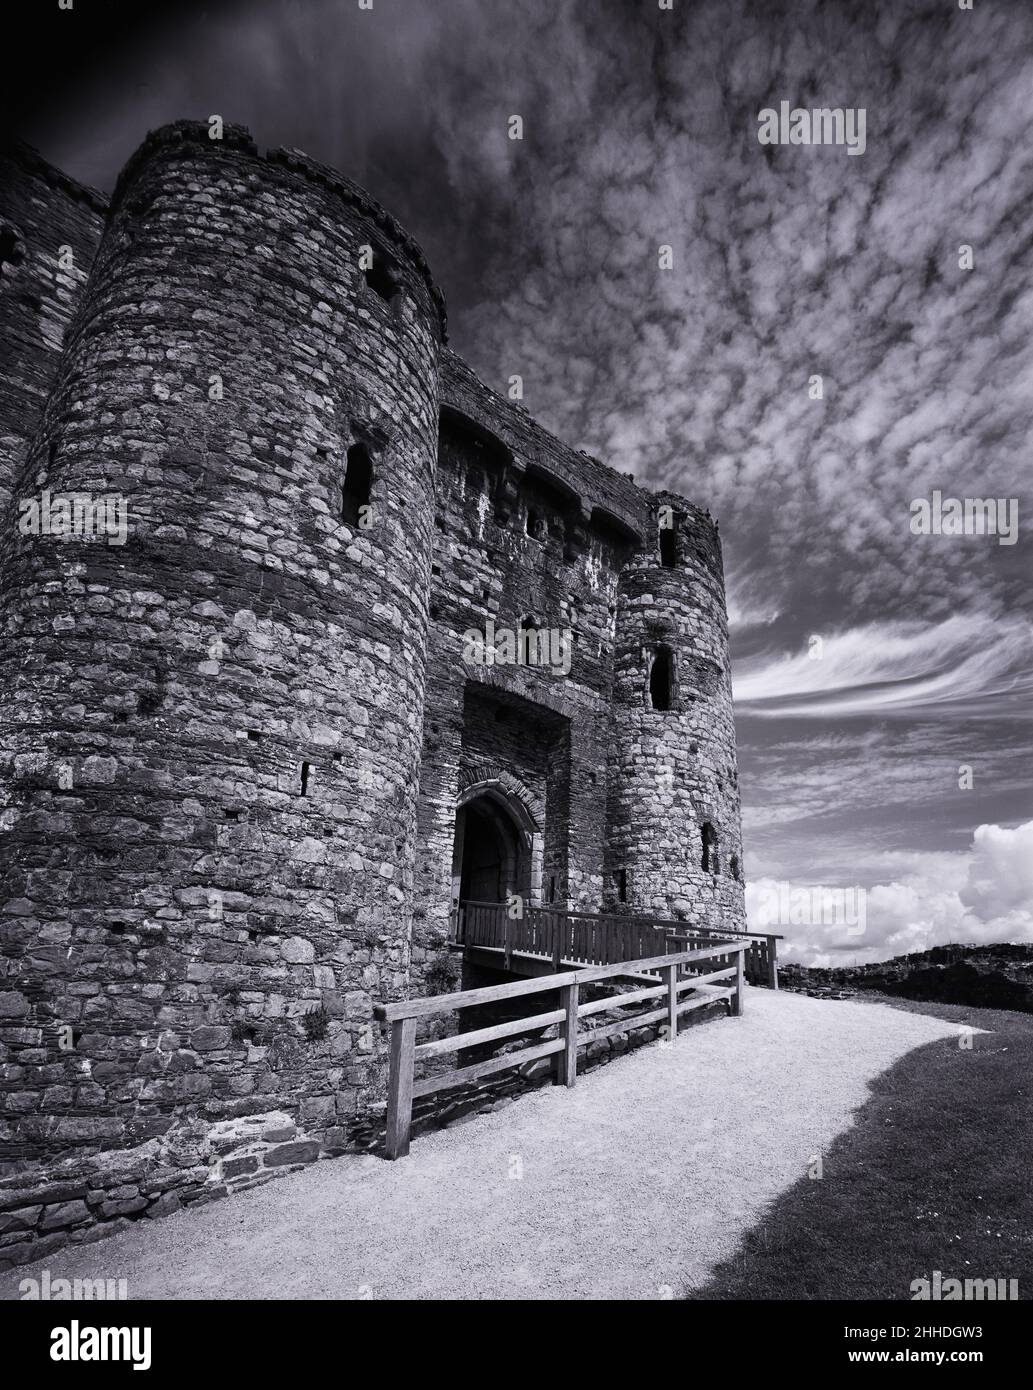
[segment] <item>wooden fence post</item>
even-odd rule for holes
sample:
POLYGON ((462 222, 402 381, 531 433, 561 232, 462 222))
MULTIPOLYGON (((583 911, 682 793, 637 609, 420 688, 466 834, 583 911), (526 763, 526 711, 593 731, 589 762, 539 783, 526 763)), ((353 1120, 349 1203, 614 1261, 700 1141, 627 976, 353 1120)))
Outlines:
POLYGON ((388 1159, 403 1157, 409 1153, 413 1091, 416 1018, 404 1018, 393 1022, 390 1049, 390 1069, 385 1152, 388 1159))
POLYGON ((677 1039, 678 1021, 678 993, 677 989, 678 979, 678 968, 676 964, 664 968, 662 974, 666 977, 667 991, 668 1027, 672 1044, 677 1039))
POLYGON ((562 1003, 565 1013, 565 1019, 560 1026, 565 1045, 563 1051, 557 1053, 556 1083, 572 1089, 576 1082, 578 1018, 578 1003, 579 987, 576 981, 561 988, 562 1003))
POLYGON ((768 956, 768 979, 769 987, 778 991, 777 938, 773 936, 767 936, 768 956))
POLYGON ((511 933, 511 921, 508 910, 506 908, 504 920, 504 968, 508 972, 511 966, 511 952, 512 948, 511 933))
POLYGON ((736 963, 735 988, 733 1016, 742 1016, 744 1000, 744 950, 740 950, 735 953, 736 963))

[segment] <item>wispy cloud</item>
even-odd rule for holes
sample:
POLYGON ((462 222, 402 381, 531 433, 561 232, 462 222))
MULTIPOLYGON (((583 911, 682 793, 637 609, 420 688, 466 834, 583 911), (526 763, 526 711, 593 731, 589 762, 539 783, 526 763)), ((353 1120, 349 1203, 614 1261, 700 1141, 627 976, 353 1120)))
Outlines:
POLYGON ((738 708, 745 713, 770 718, 791 716, 817 719, 861 715, 928 714, 933 711, 1028 719, 1033 705, 1033 626, 1019 618, 990 619, 984 615, 960 614, 934 624, 915 621, 876 622, 840 633, 813 634, 807 648, 792 654, 761 655, 744 662, 736 671, 734 691, 738 708))

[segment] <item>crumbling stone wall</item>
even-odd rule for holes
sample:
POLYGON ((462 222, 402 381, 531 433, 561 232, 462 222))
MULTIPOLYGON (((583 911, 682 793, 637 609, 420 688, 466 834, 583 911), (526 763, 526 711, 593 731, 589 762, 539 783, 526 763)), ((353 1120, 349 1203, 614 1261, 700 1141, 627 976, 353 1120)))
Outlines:
POLYGON ((550 435, 518 404, 495 395, 445 345, 445 303, 415 242, 368 195, 340 175, 293 151, 259 153, 246 129, 181 122, 151 134, 124 170, 109 205, 23 153, 14 191, 25 245, 0 285, 0 309, 14 325, 18 349, 0 393, 12 499, 0 522, 0 1257, 10 1261, 252 1183, 368 1140, 381 1121, 387 1043, 372 1023, 373 1004, 439 987, 449 922, 457 802, 476 779, 495 776, 536 820, 541 895, 583 910, 649 910, 709 925, 743 925, 742 886, 729 857, 741 851, 720 550, 714 522, 681 497, 650 492, 550 435), (19 504, 44 494, 117 497, 126 503, 126 542, 23 533, 19 504), (470 663, 463 633, 526 623, 573 634, 570 671, 470 663), (46 277, 56 237, 73 242, 84 277, 38 293, 60 331, 32 339, 17 276, 46 277), (671 712, 648 708, 649 665, 658 642, 671 649, 678 692, 671 712), (679 513, 675 565, 661 563, 656 522, 662 504, 679 513), (700 865, 702 824, 717 835, 716 872, 700 865))

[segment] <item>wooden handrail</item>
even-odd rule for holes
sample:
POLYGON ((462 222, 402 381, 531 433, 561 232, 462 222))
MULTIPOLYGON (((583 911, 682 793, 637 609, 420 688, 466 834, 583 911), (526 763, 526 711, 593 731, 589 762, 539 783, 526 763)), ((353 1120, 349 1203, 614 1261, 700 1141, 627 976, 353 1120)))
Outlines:
POLYGON ((484 987, 445 995, 423 997, 375 1006, 374 1013, 377 1018, 389 1022, 407 1018, 419 1018, 535 993, 548 992, 576 982, 583 984, 635 972, 654 971, 673 964, 686 964, 720 955, 744 952, 747 948, 744 943, 728 940, 703 948, 601 966, 592 966, 504 984, 484 987))
POLYGON ((718 928, 696 927, 689 924, 679 922, 671 925, 674 932, 696 933, 701 932, 720 935, 726 933, 730 936, 752 938, 764 940, 785 940, 784 936, 771 933, 752 932, 734 928, 718 928))
POLYGON ((539 1058, 555 1056, 554 1082, 572 1088, 576 1083, 578 1046, 588 1041, 663 1020, 671 1041, 676 1040, 679 1015, 724 998, 734 1016, 742 1016, 746 941, 730 939, 695 949, 602 966, 593 966, 505 984, 375 1006, 376 1017, 391 1025, 390 1067, 385 1154, 391 1160, 409 1153, 413 1099, 539 1058), (417 1020, 484 1004, 558 990, 562 1007, 526 1019, 510 1021, 416 1046, 417 1020), (534 1033, 559 1022, 561 1037, 415 1082, 415 1061, 447 1051, 457 1052, 521 1032, 534 1033), (656 971, 664 977, 655 987, 641 988, 609 1000, 579 1003, 581 984, 656 971), (653 997, 664 999, 662 1008, 628 1017, 588 1033, 578 1033, 578 1018, 653 997), (699 975, 683 975, 684 968, 705 961, 735 956, 735 965, 699 975), (700 989, 700 997, 680 1000, 682 993, 700 989), (712 982, 734 977, 734 984, 725 988, 712 982))
MULTIPOLYGON (((552 914, 572 919, 610 921, 620 923, 648 925, 658 929, 702 933, 723 937, 726 932, 729 936, 784 940, 784 936, 770 933, 754 932, 728 927, 719 928, 695 926, 679 919, 668 919, 635 914, 613 913, 594 913, 558 907, 550 904, 538 904, 525 902, 525 911, 552 914)), ((458 907, 480 907, 501 910, 508 908, 505 902, 463 899, 458 907)))
MULTIPOLYGON (((774 934, 748 933, 733 933, 737 939, 750 939, 757 942, 757 946, 751 946, 751 957, 749 963, 749 969, 751 973, 751 983, 757 983, 763 980, 769 988, 778 991, 778 973, 777 942, 785 938, 774 934), (760 941, 766 942, 766 951, 759 946, 760 941)), ((688 940, 693 938, 696 928, 674 930, 668 934, 674 940, 688 940)))

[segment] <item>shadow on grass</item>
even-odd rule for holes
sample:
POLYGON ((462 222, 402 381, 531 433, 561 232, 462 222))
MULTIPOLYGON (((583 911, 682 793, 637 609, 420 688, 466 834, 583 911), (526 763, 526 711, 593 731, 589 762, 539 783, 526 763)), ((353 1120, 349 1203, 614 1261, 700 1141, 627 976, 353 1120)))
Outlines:
POLYGON ((914 1050, 873 1081, 871 1098, 858 1110, 854 1124, 822 1156, 822 1178, 804 1177, 769 1208, 760 1224, 747 1233, 734 1255, 716 1267, 707 1284, 685 1295, 694 1300, 752 1300, 911 1299, 910 1283, 940 1270, 944 1278, 1017 1279, 1019 1299, 1033 1299, 1033 1021, 1028 1015, 925 1005, 913 1009, 996 1031, 971 1037, 970 1050, 951 1037, 914 1050))

